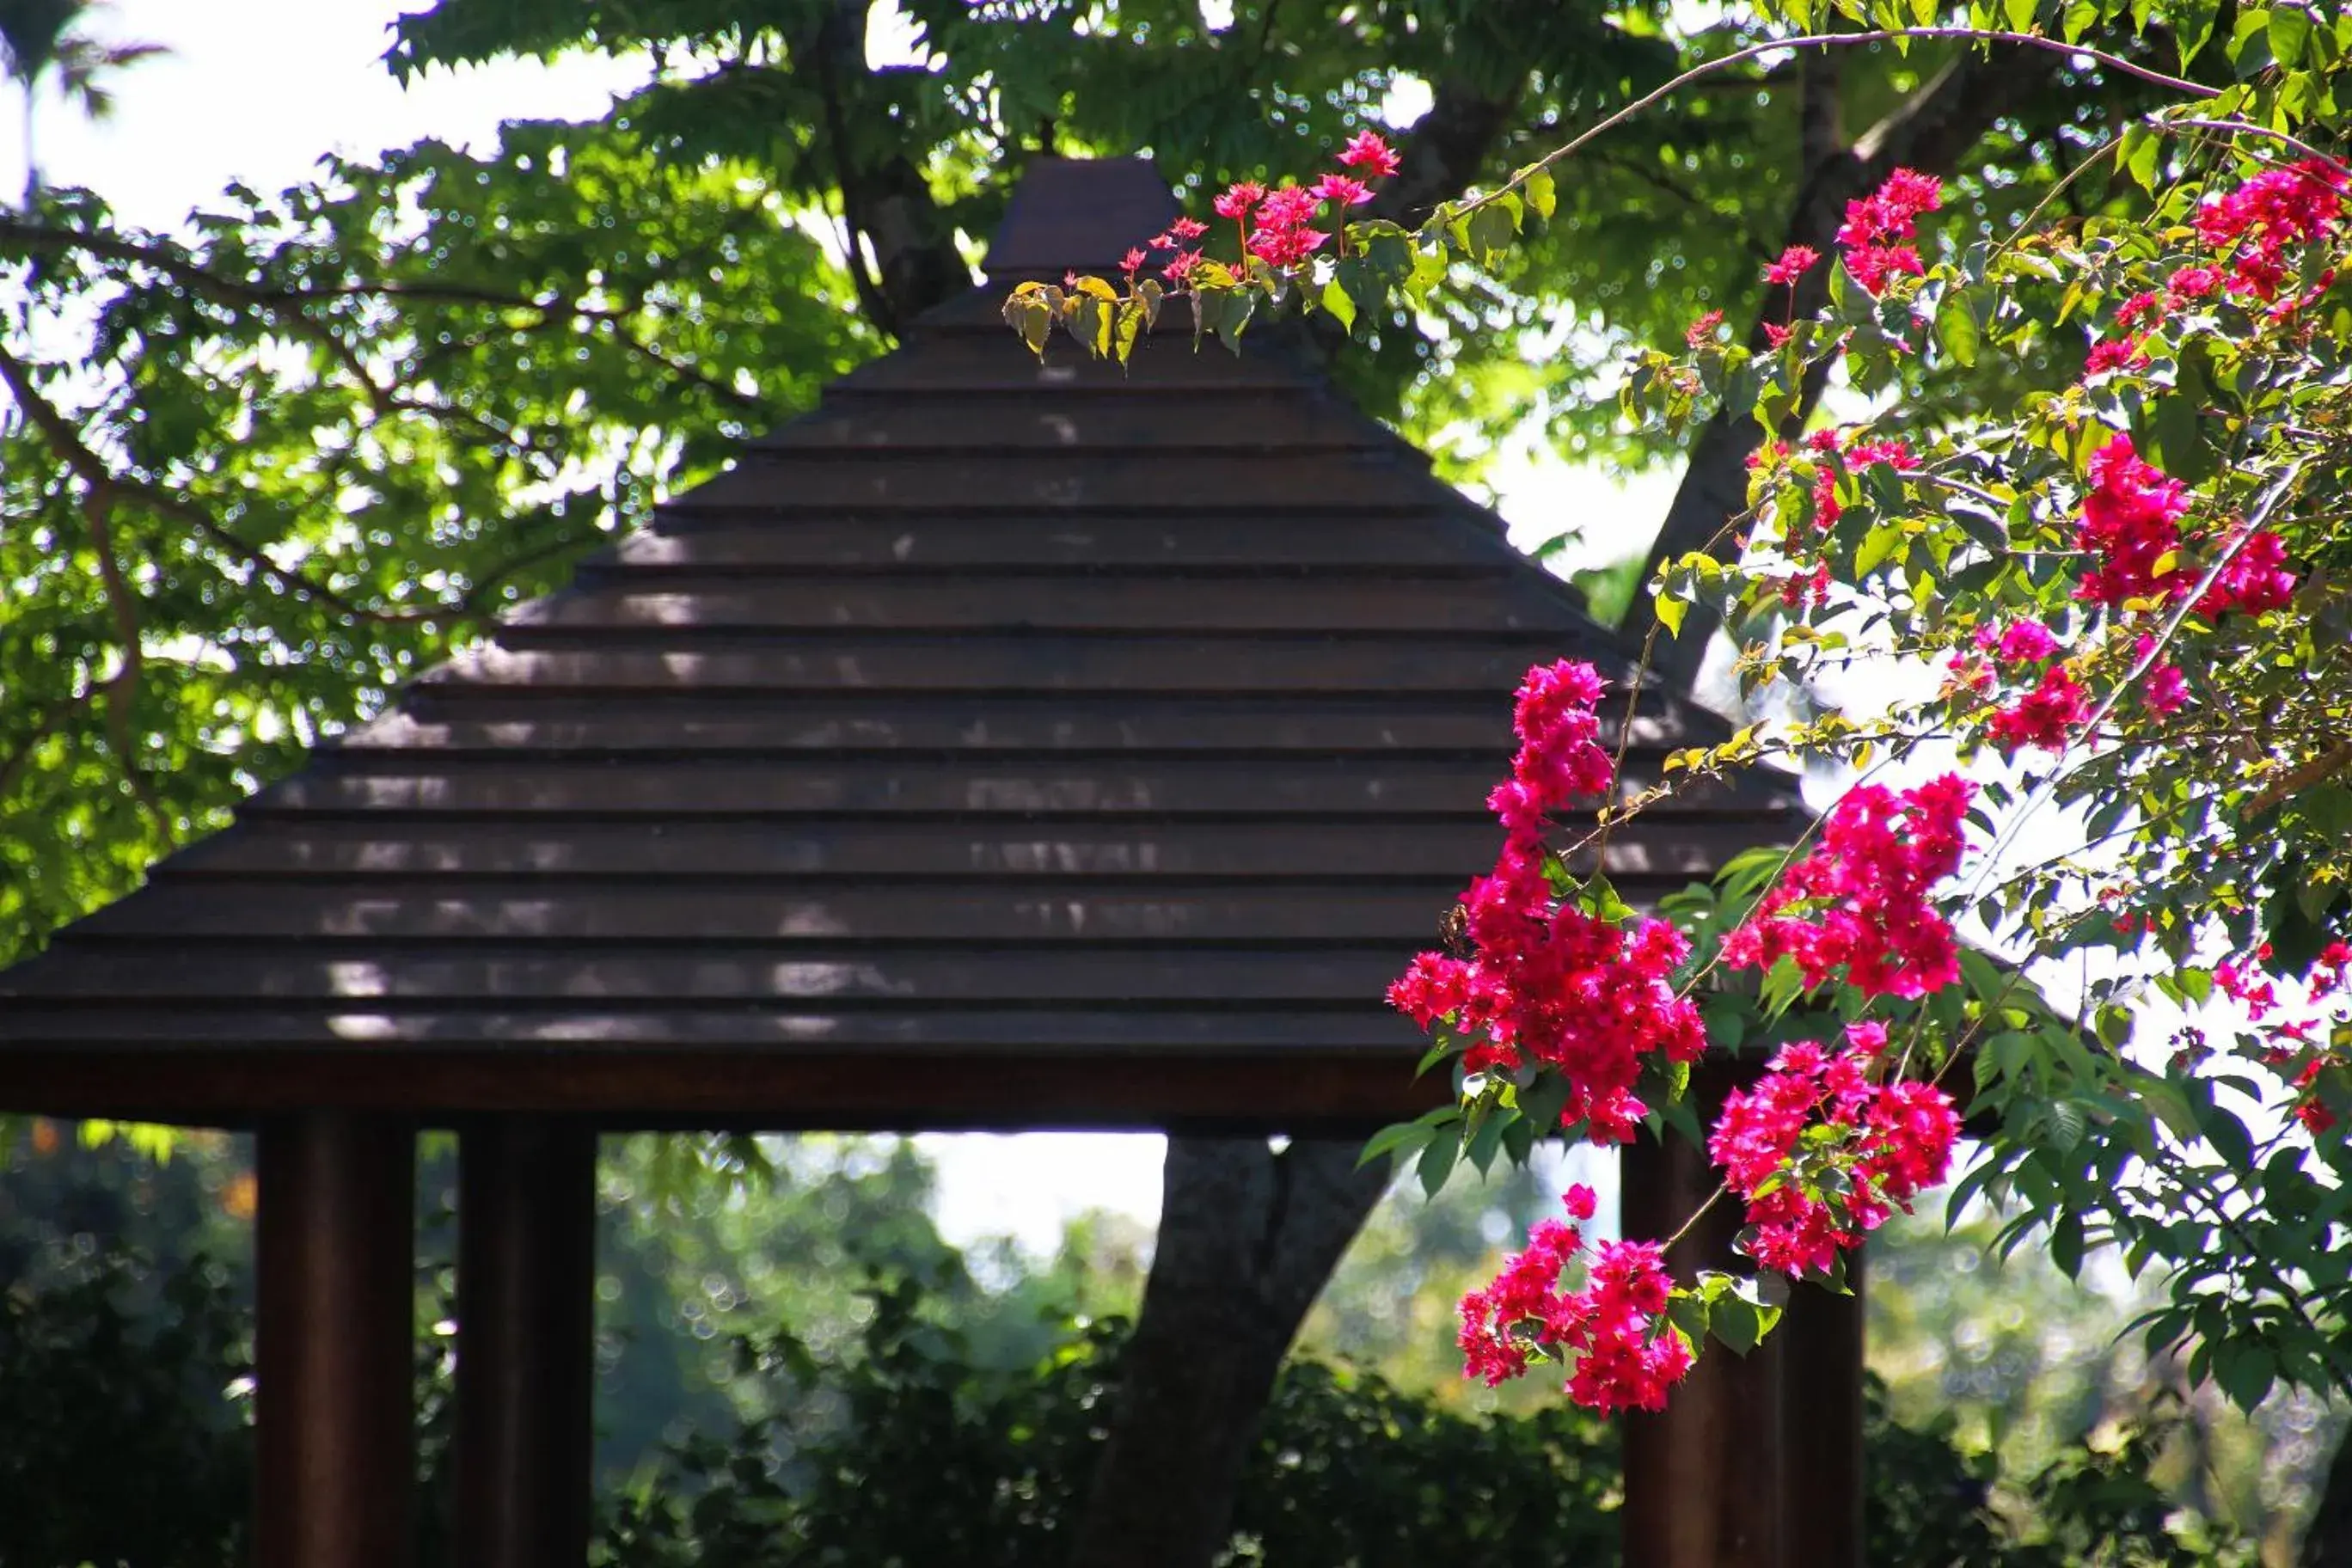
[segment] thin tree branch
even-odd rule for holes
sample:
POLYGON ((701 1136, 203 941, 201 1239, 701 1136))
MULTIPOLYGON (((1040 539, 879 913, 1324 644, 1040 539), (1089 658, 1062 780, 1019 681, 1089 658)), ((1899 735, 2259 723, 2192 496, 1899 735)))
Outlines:
POLYGON ((2259 816, 2305 790, 2330 779, 2352 766, 2352 739, 2347 739, 2296 767, 2253 795, 2245 805, 2242 815, 2251 818, 2259 816))
POLYGON ((558 546, 507 563, 460 599, 436 605, 397 609, 372 608, 299 572, 279 565, 259 548, 249 543, 188 499, 139 479, 117 473, 81 436, 71 421, 39 392, 26 363, 0 345, 0 374, 32 426, 41 433, 59 459, 92 490, 141 504, 188 526, 290 595, 316 603, 354 622, 397 626, 479 614, 488 589, 563 548, 558 546))
POLYGON ((611 325, 624 350, 702 388, 709 395, 750 413, 766 413, 765 402, 653 345, 628 329, 631 312, 556 297, 526 297, 464 285, 376 280, 295 289, 258 284, 226 276, 196 261, 174 247, 137 241, 117 235, 61 228, 0 216, 0 242, 14 242, 33 249, 77 250, 108 260, 151 268, 205 297, 269 311, 276 320, 300 320, 305 332, 315 335, 319 325, 304 318, 310 307, 351 300, 373 298, 533 312, 539 320, 518 330, 539 331, 577 320, 611 325))
POLYGON ((1508 181, 1457 209, 1456 216, 1520 186, 1530 174, 1565 160, 1591 142, 1622 124, 1686 86, 1743 62, 1788 50, 1841 48, 1901 40, 1949 40, 2011 44, 2074 58, 2087 58, 2167 90, 2200 98, 2212 97, 2211 87, 2158 71, 2104 50, 2036 35, 1956 26, 1933 26, 1833 34, 1805 35, 1750 46, 1690 68, 1615 111, 1513 175, 1508 181))
POLYGON ((137 599, 124 577, 115 550, 110 513, 113 497, 113 485, 93 481, 89 485, 81 509, 95 552, 102 589, 122 652, 119 668, 102 683, 105 695, 105 724, 125 779, 157 833, 169 835, 169 817, 147 781, 137 754, 133 710, 143 669, 143 637, 137 599))

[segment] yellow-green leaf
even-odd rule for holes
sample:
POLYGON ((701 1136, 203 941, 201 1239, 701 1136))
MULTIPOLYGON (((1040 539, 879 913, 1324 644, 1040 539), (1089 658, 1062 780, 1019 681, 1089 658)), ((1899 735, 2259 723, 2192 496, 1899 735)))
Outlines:
POLYGON ((1678 597, 1672 596, 1662 590, 1654 590, 1655 617, 1670 637, 1678 637, 1689 607, 1686 602, 1678 597))
POLYGON ((1342 328, 1352 333, 1357 317, 1356 305, 1338 279, 1334 277, 1326 282, 1320 295, 1320 306, 1340 322, 1342 328))
POLYGON ((1548 168, 1538 164, 1528 171, 1524 187, 1528 206, 1541 217, 1550 219, 1556 209, 1556 189, 1553 176, 1548 168))
POLYGON ((1937 316, 1936 328, 1939 342, 1955 362, 1964 367, 1971 367, 1977 363, 1979 342, 1978 327, 1969 302, 1962 298, 1947 298, 1937 316))

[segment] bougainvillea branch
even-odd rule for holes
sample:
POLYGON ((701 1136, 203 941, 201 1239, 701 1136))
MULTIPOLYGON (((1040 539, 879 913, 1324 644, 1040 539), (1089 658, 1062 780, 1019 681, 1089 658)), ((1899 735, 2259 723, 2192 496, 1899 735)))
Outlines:
MULTIPOLYGON (((1461 1310, 1466 1370, 1495 1382, 1555 1363, 1570 1397, 1601 1409, 1658 1408, 1710 1341, 1744 1352, 1774 1325, 1790 1279, 1840 1287, 1845 1254, 1948 1174, 1964 1114, 1984 1139, 1948 1205, 1993 1205, 2004 1249, 2035 1234, 2069 1273, 2098 1245, 2167 1287, 2146 1338, 2246 1405, 2278 1384, 2352 1387, 2352 1292, 2324 1289, 2352 1234, 2315 1196, 2352 1180, 2352 873, 2340 847, 2352 833, 2352 540, 2339 500, 2352 483, 2352 169, 2335 150, 2334 95, 2352 89, 2352 21, 2288 5, 2242 8, 2226 46, 2234 81, 2214 88, 2087 41, 2091 27, 2124 26, 2122 5, 2067 5, 2028 32, 1969 5, 1965 25, 1903 26, 1882 7, 1791 1, 1765 9, 1789 31, 1665 81, 1486 192, 1441 207, 1419 228, 1348 219, 1395 162, 1370 131, 1311 182, 1241 182, 1216 198, 1217 229, 1192 221, 1138 246, 1120 287, 1078 277, 1015 293, 1006 317, 1038 349, 1056 329, 1124 362, 1171 299, 1231 347, 1253 321, 1289 307, 1329 311, 1352 331, 1495 262, 1554 212, 1553 169, 1685 86, 1768 54, 1927 42, 2049 50, 2179 99, 2125 122, 2093 158, 2114 174, 2093 216, 2050 218, 2052 194, 1999 237, 1947 225, 1942 182, 1905 169, 1847 206, 1833 252, 1796 245, 1759 270, 1769 306, 1757 346, 1727 341, 1717 310, 1627 364, 1619 407, 1671 437, 1722 416, 1761 426, 1745 504, 1709 549, 1666 563, 1612 738, 1598 714, 1616 695, 1592 667, 1565 662, 1530 669, 1513 710, 1519 749, 1493 795, 1499 858, 1463 895, 1445 949, 1422 954, 1390 992, 1455 1076, 1457 1103, 1372 1140, 1434 1186, 1473 1145, 1525 1157, 1535 1138, 1695 1140, 1746 1212, 1743 1272, 1674 1277, 1657 1240, 1587 1241, 1595 1200, 1580 1188, 1461 1310), (1859 773, 1794 845, 1743 853, 1715 881, 1633 910, 1591 865, 1613 826, 1687 782, 1786 757, 1859 773), (1754 723, 1666 759, 1664 785, 1617 796, 1650 658, 1694 605, 1721 615, 1754 723), (1992 415, 1945 416, 1917 394, 2028 361, 2063 368, 1992 415), (1809 379, 1832 373, 1870 416, 1792 435, 1809 379), (1691 1071, 1704 1055, 1732 1058, 1741 1078, 1701 1125, 1691 1071), (2080 815, 2066 854, 2023 857, 2035 816, 2053 804, 2080 815), (2062 1007, 2030 981, 2057 957, 2096 959, 2062 1007), (1824 678, 1875 668, 1889 679, 1851 715, 1824 678), (1828 301, 1800 314, 1797 285, 1821 269, 1828 301)), ((2211 16, 2157 1, 2130 25, 2168 26, 2186 61, 2207 46, 2211 16)))

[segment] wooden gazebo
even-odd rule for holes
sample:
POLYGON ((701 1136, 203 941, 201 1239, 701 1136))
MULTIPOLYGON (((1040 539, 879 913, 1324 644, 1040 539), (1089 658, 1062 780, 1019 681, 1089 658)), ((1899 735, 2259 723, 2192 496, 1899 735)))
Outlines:
MULTIPOLYGON (((1355 1132, 1421 1110, 1439 1088, 1412 1076, 1421 1043, 1381 991, 1496 842, 1483 799, 1507 749, 1508 691, 1531 660, 1570 654, 1623 669, 1626 651, 1414 451, 1267 344, 1237 356, 1163 336, 1123 374, 1058 346, 1039 364, 997 318, 1011 279, 1103 268, 1175 214, 1166 186, 1141 163, 1036 163, 990 252, 991 284, 937 312, 722 474, 584 565, 569 589, 507 616, 492 641, 416 680, 383 716, 247 803, 231 827, 161 863, 142 889, 60 932, 45 953, 0 978, 0 1110, 253 1126, 258 1130, 262 1568, 396 1568, 407 1552, 413 1133, 425 1125, 461 1133, 460 1532, 471 1568, 577 1563, 588 1483, 593 1135, 604 1128, 1161 1128, 1355 1132)), ((1670 1416, 1638 1423, 1629 1447, 1628 1561, 1639 1567, 1853 1562, 1858 1320, 1809 1307, 1771 1352, 1710 1363, 1670 1416), (1805 1359, 1808 1407, 1780 1410, 1779 1361, 1805 1359)), ((1759 784, 1645 814, 1610 847, 1618 887, 1654 895, 1793 828, 1794 795, 1759 784)), ((1636 739, 1633 770, 1720 727, 1703 711, 1660 700, 1636 739)), ((1627 1173, 1629 1215, 1697 1178, 1688 1158, 1648 1152, 1627 1173)))

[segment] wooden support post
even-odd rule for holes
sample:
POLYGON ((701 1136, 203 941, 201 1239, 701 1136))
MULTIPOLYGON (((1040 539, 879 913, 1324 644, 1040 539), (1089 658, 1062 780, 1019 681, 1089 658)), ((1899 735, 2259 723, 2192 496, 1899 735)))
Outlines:
POLYGON ((545 1116, 509 1115, 483 1119, 460 1128, 456 1553, 458 1568, 583 1568, 590 1524, 593 1428, 595 1131, 592 1126, 545 1116))
POLYGON ((404 1568, 413 1558, 416 1450, 414 1405, 415 1131, 402 1120, 327 1111, 303 1111, 265 1121, 257 1136, 257 1568, 404 1568))
MULTIPOLYGON (((1624 1500, 1621 1518, 1624 1568, 1782 1568, 1782 1546, 1783 1453, 1780 1335, 1776 1333, 1744 1358, 1711 1343, 1662 1414, 1630 1413, 1623 1426, 1624 1500)), ((1704 1152, 1670 1131, 1662 1143, 1640 1137, 1622 1151, 1621 1171, 1622 1229, 1631 1239, 1669 1237, 1707 1200, 1719 1177, 1704 1152)), ((1699 1269, 1751 1268, 1730 1248, 1745 1220, 1738 1205, 1718 1201, 1666 1257, 1675 1278, 1686 1281, 1699 1269)), ((1706 1063, 1694 1076, 1693 1095, 1703 1121, 1709 1121, 1732 1081, 1728 1064, 1706 1063)))
POLYGON ((1854 1294, 1843 1297, 1801 1284, 1794 1289, 1786 1315, 1774 1332, 1781 1343, 1783 1473, 1782 1524, 1787 1562, 1798 1568, 1862 1568, 1864 1562, 1864 1254, 1848 1254, 1845 1273, 1854 1294))

